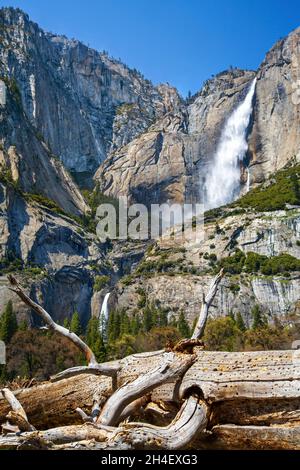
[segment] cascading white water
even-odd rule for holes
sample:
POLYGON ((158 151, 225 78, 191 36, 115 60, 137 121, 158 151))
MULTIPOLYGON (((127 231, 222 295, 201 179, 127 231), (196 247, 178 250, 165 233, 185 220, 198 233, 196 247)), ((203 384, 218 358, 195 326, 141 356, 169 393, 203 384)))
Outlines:
POLYGON ((246 191, 247 193, 250 189, 250 170, 251 169, 247 168, 247 178, 246 187, 246 191))
POLYGON ((248 146, 246 139, 246 132, 249 125, 252 109, 252 104, 256 83, 255 77, 244 100, 234 111, 228 119, 222 132, 219 144, 214 158, 214 162, 206 180, 205 187, 205 196, 204 198, 206 210, 221 206, 233 201, 238 196, 240 184, 240 168, 239 163, 244 159, 248 146))
POLYGON ((100 332, 102 335, 106 333, 106 327, 109 315, 108 305, 108 301, 110 294, 111 293, 107 293, 104 298, 102 305, 101 310, 99 317, 99 328, 100 332))

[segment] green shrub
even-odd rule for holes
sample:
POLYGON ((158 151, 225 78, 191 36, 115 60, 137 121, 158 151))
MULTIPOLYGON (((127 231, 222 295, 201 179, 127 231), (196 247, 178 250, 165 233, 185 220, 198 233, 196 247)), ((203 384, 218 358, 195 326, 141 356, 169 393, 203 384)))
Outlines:
POLYGON ((121 283, 125 286, 126 286, 130 285, 133 281, 134 280, 134 276, 132 275, 126 275, 128 276, 124 276, 121 280, 121 283))
POLYGON ((58 205, 56 202, 40 194, 39 194, 28 193, 24 194, 26 200, 30 202, 31 201, 33 201, 48 208, 49 209, 59 214, 66 215, 67 215, 58 205))
POLYGON ((138 295, 139 293, 140 298, 139 298, 137 306, 141 309, 145 307, 147 302, 147 296, 145 290, 141 288, 138 288, 137 291, 138 295))
POLYGON ((208 320, 203 338, 203 340, 208 350, 221 351, 237 351, 242 349, 243 341, 243 333, 237 326, 234 320, 229 316, 225 317, 221 317, 216 319, 212 319, 208 320))
POLYGON ((250 207, 258 211, 271 211, 285 209, 286 204, 295 205, 300 205, 300 187, 299 183, 300 173, 300 165, 298 164, 294 166, 277 172, 273 177, 274 182, 271 182, 268 186, 262 185, 260 187, 253 189, 233 204, 230 207, 238 206, 242 208, 250 207))
POLYGON ((282 274, 300 270, 300 260, 286 253, 267 259, 263 262, 261 266, 261 270, 262 274, 269 275, 282 274))
POLYGON ((97 292, 101 291, 105 286, 109 283, 110 279, 109 277, 105 275, 100 275, 102 276, 96 276, 94 282, 94 291, 97 292))
POLYGON ((272 275, 281 274, 287 276, 291 272, 300 271, 300 260, 287 253, 283 253, 277 256, 269 257, 252 252, 248 252, 246 256, 241 250, 237 250, 234 254, 226 258, 223 258, 219 263, 219 268, 223 267, 226 272, 232 274, 239 274, 243 272, 252 273, 261 273, 265 275, 272 275))
POLYGON ((240 286, 237 284, 231 283, 229 287, 230 291, 236 294, 240 291, 240 286))
POLYGON ((252 273, 259 272, 263 263, 267 260, 268 260, 268 257, 263 255, 258 254, 254 252, 249 252, 247 255, 245 262, 244 268, 247 273, 252 273))
POLYGON ((251 312, 253 319, 252 329, 255 330, 263 327, 267 325, 267 322, 258 305, 255 305, 251 312))
POLYGON ((221 268, 224 268, 224 271, 231 274, 239 274, 242 272, 244 265, 246 257, 245 255, 242 251, 238 249, 234 254, 228 257, 221 260, 219 264, 221 268))

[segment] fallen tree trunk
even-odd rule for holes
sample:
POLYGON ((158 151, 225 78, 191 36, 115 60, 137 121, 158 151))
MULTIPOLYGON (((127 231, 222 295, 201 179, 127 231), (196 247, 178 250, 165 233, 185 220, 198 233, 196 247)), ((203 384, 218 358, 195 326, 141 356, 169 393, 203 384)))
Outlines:
MULTIPOLYGON (((270 351, 241 353, 209 352, 198 349, 195 353, 196 358, 193 364, 184 375, 177 387, 177 393, 175 393, 175 380, 157 387, 149 393, 149 401, 156 403, 170 403, 179 408, 182 395, 196 389, 211 406, 211 414, 207 429, 217 424, 231 423, 241 425, 250 425, 290 424, 300 422, 300 374, 299 367, 293 364, 294 351, 270 351)), ((64 425, 68 423, 79 423, 80 419, 76 412, 78 406, 88 413, 92 408, 95 394, 99 394, 100 399, 106 400, 112 393, 111 378, 91 375, 83 375, 52 383, 47 383, 15 392, 16 396, 26 411, 30 423, 38 428, 64 425)), ((147 367, 153 368, 161 364, 163 352, 133 355, 119 361, 118 386, 140 377, 147 367)), ((4 422, 11 407, 3 397, 0 401, 0 420, 4 422)))
POLYGON ((223 450, 221 449, 244 450, 300 450, 300 444, 299 440, 300 430, 300 425, 282 427, 278 426, 238 426, 229 424, 227 425, 218 425, 213 428, 210 436, 198 443, 198 448, 223 450))
MULTIPOLYGON (((189 447, 206 448, 300 449, 300 374, 299 361, 295 360, 295 351, 269 351, 234 353, 205 351, 200 340, 203 333, 209 309, 222 277, 221 271, 212 283, 208 295, 204 298, 200 316, 191 340, 181 341, 172 349, 134 355, 106 364, 97 364, 87 349, 75 339, 75 344, 86 352, 90 362, 87 367, 76 367, 63 372, 54 377, 51 382, 14 392, 15 397, 26 417, 25 426, 32 426, 30 432, 14 433, 14 428, 10 422, 4 427, 6 434, 0 437, 0 448, 29 448, 66 449, 70 448, 113 449, 153 448, 176 449, 189 447), (151 423, 131 421, 143 418, 151 423), (162 425, 167 418, 170 424, 162 425), (42 430, 35 432, 33 426, 42 430)), ((9 416, 10 406, 15 402, 10 394, 10 401, 0 397, 0 421, 5 422, 9 416)), ((14 291, 29 305, 41 314, 40 307, 29 299, 15 280, 11 279, 14 291)), ((53 328, 74 342, 74 338, 61 329, 52 324, 53 328)), ((42 317, 49 323, 48 313, 43 310, 42 317)))

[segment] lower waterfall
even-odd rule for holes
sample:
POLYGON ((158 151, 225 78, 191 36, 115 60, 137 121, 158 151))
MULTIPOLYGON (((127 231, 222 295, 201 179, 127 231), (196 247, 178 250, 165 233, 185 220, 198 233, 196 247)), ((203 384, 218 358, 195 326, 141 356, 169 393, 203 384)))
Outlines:
POLYGON ((99 317, 99 330, 102 335, 105 335, 106 333, 108 318, 109 316, 108 301, 110 294, 111 293, 107 293, 104 298, 102 305, 101 310, 99 317))

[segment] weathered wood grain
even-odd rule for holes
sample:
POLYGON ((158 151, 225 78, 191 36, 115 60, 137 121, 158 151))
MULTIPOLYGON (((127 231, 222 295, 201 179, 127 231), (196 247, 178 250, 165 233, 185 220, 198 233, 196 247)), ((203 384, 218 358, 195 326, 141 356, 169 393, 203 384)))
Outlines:
POLYGON ((225 425, 217 425, 212 430, 212 435, 202 442, 200 440, 198 443, 199 448, 213 449, 252 450, 300 450, 300 426, 271 426, 247 426, 225 425))
POLYGON ((294 360, 294 351, 268 351, 235 353, 221 352, 211 352, 200 350, 197 353, 197 359, 184 376, 180 389, 180 395, 183 396, 189 388, 197 387, 203 392, 203 397, 211 403, 215 401, 246 398, 253 399, 279 399, 300 397, 300 367, 294 360))

